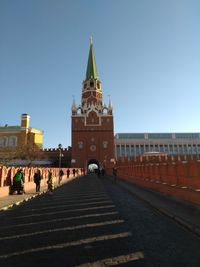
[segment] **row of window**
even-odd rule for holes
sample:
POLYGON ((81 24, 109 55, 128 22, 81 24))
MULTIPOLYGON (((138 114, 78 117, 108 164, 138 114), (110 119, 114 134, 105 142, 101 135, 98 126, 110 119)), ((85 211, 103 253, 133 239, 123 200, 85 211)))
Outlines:
POLYGON ((172 134, 170 133, 149 133, 148 135, 148 139, 172 139, 172 134))
MULTIPOLYGON (((94 87, 95 83, 94 85, 94 81, 90 81, 90 85, 89 83, 90 87, 94 87)), ((100 89, 100 84, 101 83, 97 82, 97 88, 100 89)), ((87 83, 85 83, 84 86, 85 90, 87 87, 87 83)))
POLYGON ((13 147, 17 146, 17 138, 16 136, 12 136, 8 137, 4 136, 5 137, 0 137, 0 147, 13 147))
POLYGON ((196 139, 200 139, 200 134, 198 133, 173 133, 175 134, 169 133, 133 133, 118 133, 120 134, 116 134, 116 138, 119 139, 173 139, 173 135, 175 139, 187 139, 191 140, 196 139))
MULTIPOLYGON (((78 143, 78 147, 79 149, 83 149, 84 143, 83 141, 79 141, 78 143)), ((103 141, 102 146, 103 144, 103 148, 107 148, 108 146, 108 141, 103 141)), ((94 141, 93 139, 92 143, 94 141)), ((95 145, 94 145, 95 147, 97 146, 95 145)), ((91 146, 90 145, 90 147, 91 147, 91 146)))
POLYGON ((171 145, 121 145, 121 148, 120 145, 118 145, 116 147, 116 155, 117 159, 119 157, 128 156, 126 157, 135 156, 141 155, 146 152, 163 152, 171 155, 184 154, 195 154, 200 153, 200 145, 189 145, 191 144, 185 145, 187 144, 181 145, 175 145, 169 144, 171 145))
POLYGON ((119 133, 121 134, 116 134, 116 138, 119 139, 145 139, 145 134, 141 133, 119 133))
POLYGON ((177 133, 175 134, 176 140, 177 138, 182 139, 199 139, 199 133, 177 133))

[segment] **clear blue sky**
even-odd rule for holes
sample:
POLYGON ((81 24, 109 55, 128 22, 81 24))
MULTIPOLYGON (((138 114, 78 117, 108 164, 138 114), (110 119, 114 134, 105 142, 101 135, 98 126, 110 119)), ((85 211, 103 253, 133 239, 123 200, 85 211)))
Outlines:
POLYGON ((40 128, 44 130, 44 147, 56 147, 60 142, 65 147, 71 144, 71 113, 72 95, 74 95, 77 103, 80 103, 82 85, 85 75, 89 49, 89 38, 92 34, 99 77, 102 82, 104 101, 108 103, 108 95, 111 94, 114 110, 114 121, 115 133, 120 132, 200 132, 200 0, 195 0, 67 0, 0 0, 0 125, 19 125, 21 113, 28 113, 31 117, 31 127, 40 128))

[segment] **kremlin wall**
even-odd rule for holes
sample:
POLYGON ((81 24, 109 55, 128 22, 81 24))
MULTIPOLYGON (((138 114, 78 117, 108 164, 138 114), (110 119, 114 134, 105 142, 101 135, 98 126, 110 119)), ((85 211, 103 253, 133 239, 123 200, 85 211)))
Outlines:
MULTIPOLYGON (((120 178, 120 180, 143 187, 155 191, 169 195, 174 196, 185 201, 197 204, 200 204, 200 155, 191 155, 173 156, 165 155, 161 156, 159 155, 155 156, 154 155, 150 156, 142 156, 136 157, 131 160, 127 158, 120 158, 117 162, 117 174, 120 178)), ((112 169, 108 169, 106 172, 112 175, 112 169)))
MULTIPOLYGON (((10 191, 10 185, 12 184, 14 175, 15 175, 18 169, 19 168, 10 167, 0 166, 0 197, 3 197, 9 195, 10 191)), ((23 171, 25 175, 25 181, 24 186, 25 191, 27 191, 31 189, 35 189, 34 176, 34 175, 37 170, 37 168, 33 167, 25 167, 24 166, 23 171)), ((41 187, 47 187, 48 173, 50 169, 50 168, 40 168, 42 180, 41 181, 41 187)), ((55 186, 58 185, 59 172, 59 168, 51 168, 52 172, 53 170, 54 176, 54 180, 53 182, 55 186)), ((71 168, 69 169, 70 171, 70 175, 68 179, 67 177, 67 168, 62 168, 62 169, 64 173, 61 184, 62 182, 63 184, 66 180, 71 178, 74 176, 71 168)), ((76 176, 78 176, 82 174, 80 169, 77 169, 77 173, 76 176)))

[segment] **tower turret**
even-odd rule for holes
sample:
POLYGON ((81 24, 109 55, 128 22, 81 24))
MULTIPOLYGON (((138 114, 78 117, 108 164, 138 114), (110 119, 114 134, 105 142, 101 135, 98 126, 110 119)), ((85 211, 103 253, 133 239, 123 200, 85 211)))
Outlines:
POLYGON ((28 128, 29 128, 30 118, 31 117, 27 114, 22 114, 21 117, 21 127, 28 128))
POLYGON ((109 95, 109 99, 108 110, 108 114, 112 115, 112 110, 113 110, 111 98, 109 95))
POLYGON ((77 114, 77 109, 74 97, 73 99, 72 108, 71 106, 72 113, 73 115, 77 114))

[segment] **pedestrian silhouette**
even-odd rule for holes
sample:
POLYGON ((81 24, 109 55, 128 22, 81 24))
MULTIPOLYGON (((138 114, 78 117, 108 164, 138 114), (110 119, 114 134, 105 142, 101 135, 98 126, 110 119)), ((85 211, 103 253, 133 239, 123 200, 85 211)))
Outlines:
POLYGON ((40 192, 40 188, 41 178, 41 173, 39 169, 38 168, 34 175, 34 182, 36 185, 36 192, 40 192))

